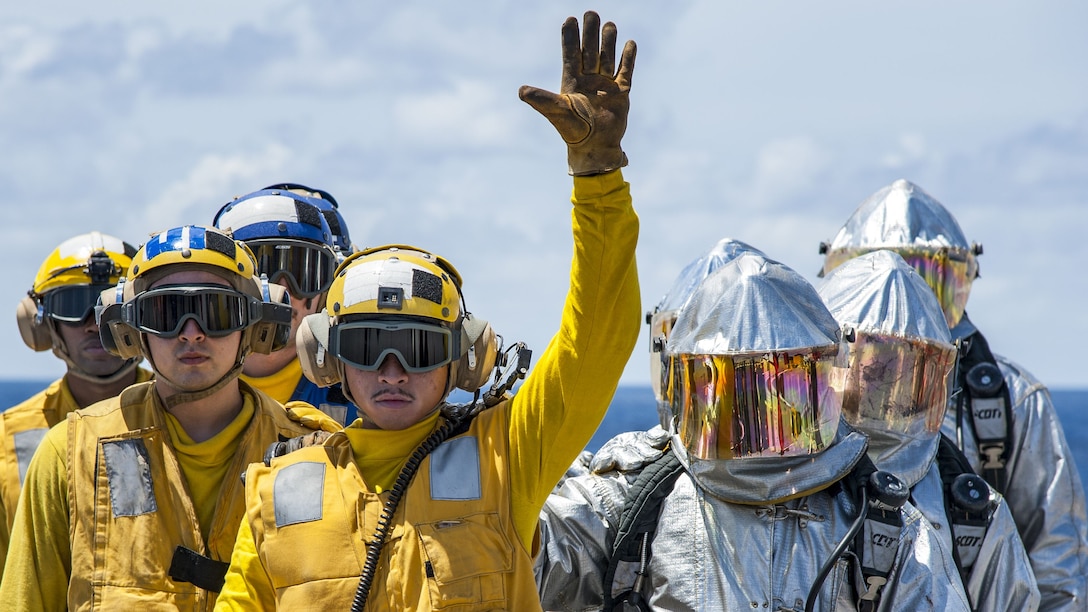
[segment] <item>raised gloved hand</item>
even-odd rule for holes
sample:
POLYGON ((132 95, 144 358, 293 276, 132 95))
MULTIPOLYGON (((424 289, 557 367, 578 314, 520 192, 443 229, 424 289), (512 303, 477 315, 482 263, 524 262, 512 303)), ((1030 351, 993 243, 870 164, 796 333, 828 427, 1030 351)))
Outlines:
POLYGON ((584 17, 584 29, 580 44, 578 23, 576 17, 568 17, 562 27, 563 76, 559 94, 529 86, 521 86, 518 96, 547 118, 558 131, 568 146, 569 173, 576 176, 602 174, 627 165, 627 158, 621 147, 621 140, 625 132, 629 107, 629 94, 637 47, 633 41, 626 41, 617 72, 615 68, 617 33, 616 25, 608 21, 601 30, 599 15, 588 10, 584 17))

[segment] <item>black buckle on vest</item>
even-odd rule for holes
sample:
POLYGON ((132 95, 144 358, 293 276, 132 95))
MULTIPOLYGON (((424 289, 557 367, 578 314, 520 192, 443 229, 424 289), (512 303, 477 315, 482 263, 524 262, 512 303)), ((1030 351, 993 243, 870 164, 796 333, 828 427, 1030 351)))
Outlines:
POLYGON ((175 549, 168 572, 169 576, 174 580, 181 582, 187 582, 208 591, 217 593, 221 591, 224 585, 229 563, 218 561, 202 555, 179 544, 175 549))

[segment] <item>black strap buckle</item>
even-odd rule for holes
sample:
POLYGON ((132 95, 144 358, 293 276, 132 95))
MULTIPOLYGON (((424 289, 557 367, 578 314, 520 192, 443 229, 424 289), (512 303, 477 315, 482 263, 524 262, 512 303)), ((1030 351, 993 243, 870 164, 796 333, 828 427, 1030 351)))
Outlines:
POLYGON ((221 591, 225 582, 225 576, 230 564, 212 559, 180 545, 175 548, 168 574, 172 579, 181 582, 187 582, 208 591, 217 593, 221 591))

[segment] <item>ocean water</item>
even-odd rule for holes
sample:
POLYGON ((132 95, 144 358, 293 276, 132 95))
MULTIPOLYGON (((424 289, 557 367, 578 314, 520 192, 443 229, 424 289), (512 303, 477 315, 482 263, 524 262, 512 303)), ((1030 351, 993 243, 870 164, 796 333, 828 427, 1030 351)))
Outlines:
MULTIPOLYGON (((653 394, 650 386, 620 386, 617 391, 604 420, 587 446, 587 450, 595 451, 606 441, 615 435, 624 431, 645 430, 657 424, 658 420, 653 394)), ((1081 480, 1088 486, 1088 409, 1088 390, 1051 390, 1051 394, 1068 443, 1072 449, 1081 480)), ((18 403, 38 392, 48 385, 50 381, 0 381, 0 411, 18 403)))

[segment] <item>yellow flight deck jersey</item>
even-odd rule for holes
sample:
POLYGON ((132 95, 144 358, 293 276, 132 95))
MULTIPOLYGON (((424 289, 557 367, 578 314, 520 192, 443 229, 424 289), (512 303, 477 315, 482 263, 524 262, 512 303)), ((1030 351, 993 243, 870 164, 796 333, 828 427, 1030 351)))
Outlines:
MULTIPOLYGON (((70 391, 66 375, 50 384, 47 388, 32 397, 0 414, 0 575, 2 575, 13 521, 24 475, 33 453, 49 429, 66 418, 69 413, 77 410, 78 406, 70 391)), ((136 383, 150 380, 152 373, 144 368, 136 368, 136 383)))
MULTIPOLYGON (((370 593, 367 610, 540 610, 532 566, 539 513, 551 489, 586 445, 603 418, 639 333, 641 310, 635 256, 638 227, 627 184, 618 170, 605 175, 574 178, 573 213, 574 252, 570 286, 559 329, 514 397, 478 415, 465 432, 442 443, 424 459, 395 512, 370 593)), ((444 418, 436 414, 403 431, 365 430, 358 423, 330 437, 323 446, 309 447, 250 468, 246 478, 247 511, 216 609, 350 609, 381 508, 407 458, 444 418)))
POLYGON ((282 405, 241 382, 243 406, 238 416, 212 439, 197 443, 188 437, 173 416, 165 412, 151 382, 129 386, 119 396, 76 411, 48 432, 28 469, 23 494, 15 520, 5 577, 0 586, 0 608, 38 611, 85 610, 208 610, 214 602, 215 593, 195 585, 218 568, 220 580, 245 508, 241 477, 250 462, 260 462, 269 445, 283 437, 295 437, 311 430, 293 421, 282 405))

